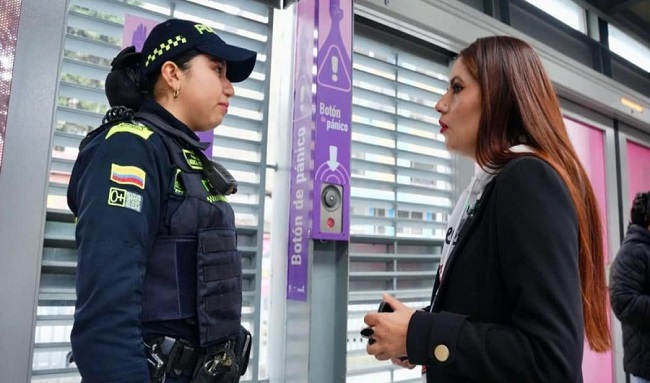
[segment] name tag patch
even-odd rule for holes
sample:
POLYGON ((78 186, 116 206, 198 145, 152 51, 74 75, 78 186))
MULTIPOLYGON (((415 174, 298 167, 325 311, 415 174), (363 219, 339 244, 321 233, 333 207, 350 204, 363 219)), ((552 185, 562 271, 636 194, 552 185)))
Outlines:
POLYGON ((191 169, 198 170, 202 170, 203 166, 201 161, 197 155, 192 151, 190 150, 182 149, 183 154, 188 165, 191 169))
POLYGON ((139 212, 141 212, 143 198, 140 194, 128 191, 127 190, 114 187, 111 187, 109 191, 108 200, 108 205, 126 208, 139 212))

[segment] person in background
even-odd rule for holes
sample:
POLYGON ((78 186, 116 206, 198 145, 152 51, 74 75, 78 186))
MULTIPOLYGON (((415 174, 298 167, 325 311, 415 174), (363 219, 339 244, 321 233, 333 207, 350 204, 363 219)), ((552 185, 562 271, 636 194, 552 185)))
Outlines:
POLYGON ((650 383, 650 192, 638 193, 634 198, 630 214, 631 219, 624 239, 610 270, 610 278, 609 289, 612 308, 616 316, 622 324, 624 356, 624 371, 632 375, 631 383, 650 383))
POLYGON ((243 81, 251 74, 256 62, 256 52, 226 44, 209 26, 185 20, 173 19, 157 25, 145 40, 141 55, 132 47, 125 49, 116 58, 106 82, 106 92, 112 108, 105 117, 106 123, 89 134, 82 142, 69 184, 68 205, 76 217, 76 241, 78 248, 76 287, 77 299, 71 341, 74 359, 84 382, 233 382, 237 382, 246 369, 251 334, 241 326, 242 286, 241 254, 237 249, 234 213, 225 196, 236 191, 236 182, 202 153, 208 144, 200 143, 195 132, 209 131, 221 124, 228 111, 229 101, 235 93, 232 83, 243 81))
POLYGON ((479 39, 462 51, 452 67, 447 91, 436 104, 441 133, 449 150, 475 161, 477 170, 469 185, 461 195, 451 215, 429 308, 416 311, 386 293, 383 298, 395 311, 388 313, 369 313, 363 319, 373 332, 366 351, 380 360, 389 360, 406 367, 423 366, 423 379, 430 383, 511 382, 582 383, 581 367, 584 334, 592 349, 603 352, 610 348, 601 222, 593 190, 567 134, 557 96, 537 55, 526 42, 512 37, 494 36, 479 39))

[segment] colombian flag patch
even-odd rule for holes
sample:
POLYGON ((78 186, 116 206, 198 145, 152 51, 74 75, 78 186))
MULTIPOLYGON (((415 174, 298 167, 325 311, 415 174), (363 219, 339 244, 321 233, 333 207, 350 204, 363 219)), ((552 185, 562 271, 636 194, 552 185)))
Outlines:
POLYGON ((145 188, 146 173, 141 169, 135 166, 123 166, 112 163, 111 166, 111 174, 110 179, 114 182, 119 184, 128 185, 132 185, 137 187, 141 189, 145 188))

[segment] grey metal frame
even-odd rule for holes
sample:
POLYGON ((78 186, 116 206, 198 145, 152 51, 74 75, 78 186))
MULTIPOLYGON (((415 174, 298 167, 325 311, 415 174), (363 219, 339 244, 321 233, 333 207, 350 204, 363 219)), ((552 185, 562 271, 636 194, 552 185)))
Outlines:
POLYGON ((399 2, 387 2, 383 0, 356 0, 355 13, 400 31, 417 37, 454 52, 458 52, 478 37, 490 35, 511 35, 522 39, 530 43, 540 55, 547 71, 557 90, 561 95, 581 104, 592 107, 605 115, 613 116, 640 129, 650 129, 650 113, 634 113, 620 103, 621 95, 650 106, 650 97, 633 90, 610 78, 567 57, 556 50, 493 18, 456 0, 413 0, 408 7, 400 6, 399 2))
POLYGON ((66 23, 67 0, 53 0, 45 2, 38 0, 23 0, 22 3, 8 117, 2 172, 0 174, 0 248, 2 292, 0 300, 0 369, 4 382, 28 382, 31 375, 32 352, 46 209, 46 202, 54 117, 60 60, 66 23))
POLYGON ((629 181, 628 174, 624 171, 628 168, 627 163, 627 149, 626 142, 629 141, 645 146, 650 147, 650 133, 639 131, 634 127, 624 124, 619 124, 619 145, 621 176, 622 219, 621 224, 625 230, 626 225, 630 218, 629 214, 631 206, 631 202, 628 197, 629 188, 628 190, 629 181))
POLYGON ((285 381, 287 350, 286 343, 288 313, 286 295, 288 266, 287 262, 288 244, 289 198, 289 193, 281 191, 287 190, 291 177, 291 125, 286 122, 292 120, 292 101, 287 102, 283 100, 293 100, 293 59, 287 62, 286 57, 293 57, 294 44, 285 43, 289 39, 293 42, 295 23, 295 5, 284 11, 274 10, 273 19, 272 46, 276 47, 275 53, 271 58, 270 93, 278 96, 270 98, 269 117, 269 129, 274 129, 273 135, 276 139, 275 148, 268 154, 275 162, 275 169, 272 186, 273 193, 272 197, 271 226, 272 230, 271 243, 271 307, 269 322, 269 328, 274 330, 269 333, 269 352, 268 358, 269 380, 275 382, 285 381))
MULTIPOLYGON (((260 144, 261 149, 260 158, 259 204, 258 211, 259 212, 257 230, 258 235, 257 242, 256 260, 255 269, 257 274, 255 278, 257 284, 255 294, 255 303, 254 324, 256 339, 254 347, 255 351, 251 360, 255 360, 255 364, 252 369, 252 382, 259 382, 259 373, 261 341, 261 295, 262 273, 263 248, 265 228, 265 215, 266 177, 267 173, 266 170, 268 162, 267 158, 269 130, 269 97, 271 86, 269 81, 266 80, 264 90, 265 97, 262 105, 262 109, 265 113, 261 124, 267 128, 262 133, 260 144)), ((274 12, 270 9, 269 28, 273 32, 274 19, 273 16, 274 12)), ((272 57, 273 46, 271 41, 267 46, 267 56, 272 57)), ((267 68, 267 75, 271 71, 267 68)))
POLYGON ((291 322, 291 329, 286 331, 286 343, 285 374, 281 381, 289 383, 301 383, 305 382, 318 383, 343 382, 346 375, 346 338, 347 324, 346 320, 348 288, 347 280, 349 259, 348 254, 348 243, 341 241, 321 241, 309 240, 309 255, 308 300, 304 302, 286 300, 287 316, 291 322))

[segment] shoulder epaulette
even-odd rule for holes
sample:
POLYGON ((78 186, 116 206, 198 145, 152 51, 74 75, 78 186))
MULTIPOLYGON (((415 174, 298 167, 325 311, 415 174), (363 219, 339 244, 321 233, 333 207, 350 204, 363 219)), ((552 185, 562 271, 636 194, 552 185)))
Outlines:
POLYGON ((142 124, 135 123, 129 122, 122 122, 110 128, 105 138, 108 139, 112 136, 119 133, 128 133, 136 135, 146 140, 154 133, 150 128, 142 124))

